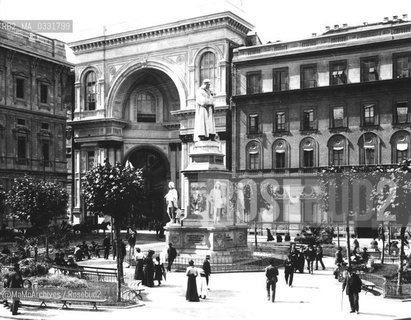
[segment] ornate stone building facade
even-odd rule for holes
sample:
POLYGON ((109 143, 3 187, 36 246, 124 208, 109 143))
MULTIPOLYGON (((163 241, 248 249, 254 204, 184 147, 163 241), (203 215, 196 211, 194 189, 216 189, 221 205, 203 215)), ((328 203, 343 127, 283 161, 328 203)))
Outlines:
MULTIPOLYGON (((73 77, 70 70, 73 66, 67 62, 64 43, 5 24, 1 22, 0 35, 0 185, 7 190, 15 177, 20 177, 25 174, 34 175, 59 182, 67 186, 66 146, 65 142, 67 109, 71 109, 72 97, 73 77)), ((0 213, 0 223, 15 225, 16 221, 7 221, 4 213, 0 213)))
MULTIPOLYGON (((410 157, 411 121, 411 24, 405 15, 403 18, 393 17, 382 22, 352 27, 348 26, 329 28, 324 34, 300 41, 284 42, 235 49, 233 61, 234 68, 232 169, 236 178, 258 183, 250 189, 254 195, 250 206, 256 210, 255 220, 264 228, 300 231, 303 224, 329 222, 332 212, 325 213, 321 211, 315 198, 315 173, 320 167, 337 166, 363 166, 390 165, 410 157), (263 180, 273 186, 273 193, 264 197, 263 180)), ((366 221, 367 227, 377 227, 375 217, 366 221)), ((364 207, 359 209, 359 214, 370 209, 364 207)))
POLYGON ((247 34, 253 26, 229 11, 163 25, 85 40, 69 44, 78 60, 75 70, 75 107, 73 118, 69 123, 74 135, 74 223, 86 219, 82 205, 80 189, 82 173, 90 167, 107 159, 112 163, 130 161, 134 167, 143 168, 148 198, 140 212, 154 220, 164 221, 164 197, 169 179, 175 182, 180 195, 182 209, 188 206, 188 185, 181 173, 189 163, 188 153, 193 144, 193 131, 195 92, 205 78, 211 79, 216 103, 216 127, 222 141, 222 152, 227 155, 226 165, 232 164, 227 140, 229 105, 231 90, 231 63, 233 49, 246 44, 247 34))

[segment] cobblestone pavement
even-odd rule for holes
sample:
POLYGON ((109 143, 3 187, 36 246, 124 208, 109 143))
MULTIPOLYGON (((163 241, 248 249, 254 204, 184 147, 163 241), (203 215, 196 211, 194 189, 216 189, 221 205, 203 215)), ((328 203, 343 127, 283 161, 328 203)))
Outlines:
MULTIPOLYGON (((118 309, 102 307, 97 311, 92 311, 90 306, 74 306, 69 310, 62 310, 57 307, 40 309, 36 306, 24 306, 19 310, 22 314, 12 317, 7 309, 0 307, 0 319, 72 319, 78 320, 83 319, 120 319, 121 317, 150 319, 161 318, 185 320, 212 319, 256 319, 270 317, 280 317, 288 320, 293 319, 400 319, 411 318, 411 302, 403 302, 399 300, 385 299, 381 296, 375 296, 369 293, 360 292, 360 314, 350 314, 347 295, 342 295, 341 286, 332 276, 333 258, 325 258, 327 269, 323 271, 315 271, 314 275, 295 273, 294 284, 292 288, 286 286, 281 268, 275 304, 266 300, 264 272, 213 274, 210 279, 210 289, 208 298, 197 303, 185 301, 186 277, 184 273, 171 272, 161 287, 145 288, 143 305, 126 309, 118 309)), ((131 268, 125 272, 132 272, 131 268)))

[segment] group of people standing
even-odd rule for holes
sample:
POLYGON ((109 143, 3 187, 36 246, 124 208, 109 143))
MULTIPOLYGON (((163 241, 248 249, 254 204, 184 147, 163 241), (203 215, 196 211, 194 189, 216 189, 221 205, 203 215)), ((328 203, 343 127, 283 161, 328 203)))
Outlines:
POLYGON ((165 268, 159 256, 154 257, 155 251, 149 249, 146 255, 144 255, 140 248, 135 248, 135 254, 134 251, 134 247, 129 251, 133 250, 133 255, 135 259, 136 263, 135 271, 134 276, 134 280, 141 280, 143 285, 150 287, 154 287, 154 281, 157 281, 157 285, 160 286, 163 279, 166 280, 166 273, 171 271, 173 263, 177 256, 177 250, 173 247, 172 243, 169 243, 169 247, 167 250, 167 267, 165 268))
POLYGON ((309 246, 298 248, 294 245, 292 246, 290 254, 288 256, 286 261, 289 260, 293 268, 289 267, 290 271, 292 268, 293 272, 299 271, 300 273, 304 273, 304 265, 307 264, 307 269, 309 273, 313 274, 314 268, 314 261, 315 263, 315 270, 318 270, 318 264, 320 264, 323 270, 325 270, 325 266, 323 262, 323 250, 322 245, 318 244, 314 247, 313 243, 308 245, 309 246))
POLYGON ((136 260, 136 265, 134 277, 135 280, 142 280, 142 285, 150 287, 154 287, 154 281, 157 281, 157 285, 160 286, 163 279, 166 279, 166 271, 164 265, 160 260, 160 257, 158 256, 154 258, 155 251, 149 249, 145 257, 140 248, 136 248, 136 252, 135 256, 136 260))
POLYGON ((208 293, 209 279, 211 274, 210 255, 206 255, 206 257, 203 263, 202 268, 198 268, 194 266, 194 261, 192 260, 189 261, 189 266, 187 267, 186 274, 188 278, 187 282, 186 299, 187 301, 196 302, 200 301, 200 298, 206 299, 208 293), (197 276, 200 276, 199 281, 197 281, 197 276))

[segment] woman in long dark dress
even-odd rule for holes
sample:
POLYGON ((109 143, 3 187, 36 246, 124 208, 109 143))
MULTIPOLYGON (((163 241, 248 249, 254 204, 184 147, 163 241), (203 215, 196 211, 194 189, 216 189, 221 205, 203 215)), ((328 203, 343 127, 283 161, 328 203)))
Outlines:
POLYGON ((267 242, 275 240, 274 239, 274 238, 269 228, 266 228, 267 234, 267 242))
POLYGON ((144 276, 143 270, 143 266, 144 256, 140 248, 136 248, 136 256, 135 254, 136 261, 136 265, 134 277, 134 280, 143 280, 144 276))
POLYGON ((199 301, 199 297, 197 289, 196 278, 198 274, 197 270, 194 266, 194 261, 190 259, 189 263, 189 267, 187 269, 186 274, 188 278, 186 296, 186 300, 188 301, 197 302, 199 301))
POLYGON ((154 266, 153 257, 154 251, 150 250, 149 249, 147 257, 144 259, 143 264, 143 274, 144 276, 141 284, 149 287, 153 287, 154 285, 154 266))

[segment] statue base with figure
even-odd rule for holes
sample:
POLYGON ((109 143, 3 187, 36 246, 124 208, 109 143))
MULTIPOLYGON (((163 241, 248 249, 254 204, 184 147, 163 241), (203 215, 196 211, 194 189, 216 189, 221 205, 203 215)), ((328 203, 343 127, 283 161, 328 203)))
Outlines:
POLYGON ((221 142, 217 141, 196 141, 189 155, 191 160, 183 173, 185 178, 184 187, 182 192, 185 216, 178 224, 169 222, 166 226, 166 243, 172 243, 182 257, 200 258, 210 255, 212 263, 220 262, 224 264, 252 258, 252 254, 247 244, 248 226, 243 220, 237 221, 237 211, 233 204, 234 192, 231 180, 232 174, 227 169, 224 163, 224 155, 222 151, 221 142))
POLYGON ((201 260, 207 255, 211 256, 212 264, 227 264, 234 263, 248 259, 252 259, 252 251, 248 248, 247 241, 248 228, 246 225, 240 226, 232 226, 218 225, 212 226, 178 225, 172 224, 167 226, 166 243, 172 243, 177 250, 180 259, 197 257, 201 260))

